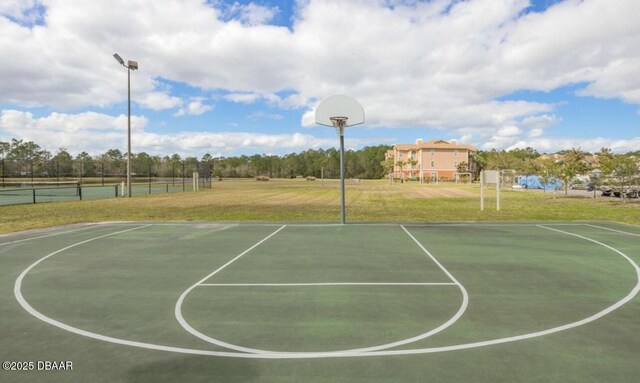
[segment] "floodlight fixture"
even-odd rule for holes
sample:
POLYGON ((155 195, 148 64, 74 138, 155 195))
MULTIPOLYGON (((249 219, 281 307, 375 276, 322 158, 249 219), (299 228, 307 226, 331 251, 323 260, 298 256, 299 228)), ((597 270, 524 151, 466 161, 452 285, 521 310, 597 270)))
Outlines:
POLYGON ((137 70, 138 68, 138 62, 136 61, 128 61, 128 65, 127 65, 129 69, 133 70, 137 70))
POLYGON ((122 65, 124 66, 124 60, 116 53, 113 55, 116 60, 122 65))

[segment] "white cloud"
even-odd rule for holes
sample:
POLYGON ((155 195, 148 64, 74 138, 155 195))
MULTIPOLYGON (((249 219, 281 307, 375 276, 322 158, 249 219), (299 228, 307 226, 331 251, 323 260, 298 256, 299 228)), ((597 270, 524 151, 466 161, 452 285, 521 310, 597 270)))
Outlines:
POLYGON ((551 153, 572 148, 579 148, 584 151, 593 153, 600 151, 601 148, 611 148, 614 152, 621 153, 638 150, 640 146, 640 136, 627 139, 613 139, 600 137, 592 138, 575 138, 563 137, 535 138, 527 140, 522 140, 507 147, 507 149, 532 147, 541 152, 551 153))
MULTIPOLYGON (((640 105, 640 77, 635 74, 640 66, 640 24, 631 16, 640 14, 640 0, 597 0, 560 2, 543 13, 525 13, 529 0, 410 1, 320 0, 298 1, 292 29, 265 24, 277 14, 278 8, 236 3, 226 7, 215 0, 212 5, 200 0, 149 2, 126 1, 115 6, 111 1, 46 0, 46 24, 26 27, 0 16, 0 48, 7 59, 0 62, 0 103, 65 107, 105 106, 126 100, 126 72, 110 57, 114 52, 140 62, 140 70, 131 73, 133 98, 143 107, 157 109, 181 107, 178 99, 154 80, 159 77, 205 90, 222 89, 231 93, 225 99, 247 103, 263 100, 280 108, 307 108, 311 111, 316 101, 337 92, 353 95, 366 107, 368 126, 421 127, 452 130, 452 134, 471 136, 484 144, 503 126, 518 126, 533 139, 545 135, 544 121, 529 126, 526 119, 553 115, 556 105, 522 101, 497 101, 502 96, 524 89, 545 91, 577 83, 589 84, 578 94, 606 98, 617 98, 640 105)), ((175 115, 202 114, 210 106, 192 100, 175 115)), ((18 14, 34 3, 5 2, 5 13, 18 14)), ((303 114, 301 125, 312 125, 312 111, 303 114)))
POLYGON ((186 106, 180 108, 174 115, 175 116, 195 115, 194 116, 200 115, 214 108, 214 106, 210 105, 204 104, 205 98, 199 97, 193 97, 190 101, 186 106))
POLYGON ((224 96, 223 98, 228 101, 244 104, 252 104, 258 101, 264 101, 270 105, 277 106, 283 109, 294 109, 304 107, 308 105, 308 99, 304 96, 298 93, 291 94, 283 98, 276 94, 271 92, 265 93, 257 93, 231 93, 224 96))
MULTIPOLYGON (((18 134, 31 131, 48 131, 52 133, 60 133, 62 132, 73 133, 80 131, 100 131, 104 130, 127 131, 127 115, 114 116, 93 112, 85 112, 77 114, 53 113, 45 117, 35 118, 33 113, 14 110, 3 110, 0 116, 0 126, 4 131, 15 134, 18 134)), ((147 124, 147 119, 142 116, 132 116, 131 121, 132 131, 142 131, 147 124)))
POLYGON ((139 105, 145 108, 155 110, 159 110, 172 109, 182 105, 183 103, 181 99, 177 97, 171 96, 166 93, 162 92, 149 92, 135 100, 139 105))
POLYGON ((282 120, 283 118, 284 117, 280 114, 274 113, 268 113, 261 111, 260 111, 247 115, 246 119, 255 120, 261 120, 265 119, 274 120, 282 120))
MULTIPOLYGON (((112 148, 126 148, 127 128, 127 119, 125 115, 114 116, 90 112, 75 114, 54 113, 43 117, 35 117, 32 113, 13 110, 4 110, 0 115, 0 140, 14 138, 33 141, 52 152, 63 146, 73 153, 86 152, 95 155, 112 148)), ((185 155, 202 155, 209 151, 226 155, 234 155, 246 149, 255 152, 274 152, 285 153, 313 148, 322 148, 335 147, 339 141, 334 138, 317 138, 312 135, 299 133, 287 134, 266 134, 251 132, 224 131, 220 132, 203 132, 185 131, 169 134, 161 134, 148 131, 148 119, 142 116, 132 116, 132 146, 134 152, 145 152, 164 155, 178 152, 185 155)), ((378 144, 378 138, 365 139, 351 138, 346 142, 349 147, 378 144)))
POLYGON ((272 20, 279 11, 279 7, 271 7, 261 6, 254 3, 242 4, 235 2, 228 7, 226 11, 231 18, 236 18, 246 25, 257 25, 264 24, 272 20))
POLYGON ((27 25, 31 25, 40 20, 42 16, 40 7, 42 6, 41 1, 35 0, 0 0, 0 14, 27 25))
POLYGON ((516 126, 506 126, 502 128, 496 133, 497 138, 498 137, 509 137, 518 136, 521 132, 522 134, 522 130, 516 126))
MULTIPOLYGON (((312 135, 299 133, 287 134, 263 134, 252 132, 186 132, 170 134, 142 133, 132 137, 134 147, 153 153, 172 153, 177 152, 184 153, 203 154, 207 152, 212 152, 230 155, 235 155, 246 150, 254 153, 259 152, 277 152, 281 154, 313 148, 317 149, 321 148, 336 147, 338 141, 334 138, 318 138, 312 135)), ((378 139, 350 139, 347 144, 351 148, 378 143, 378 139)))
MULTIPOLYGON (((127 115, 112 116, 93 112, 87 112, 76 114, 53 113, 44 117, 34 117, 33 113, 14 110, 3 110, 0 116, 0 133, 8 138, 15 138, 33 141, 49 150, 54 151, 60 147, 65 147, 74 152, 95 152, 97 148, 126 147, 127 125, 127 115)), ((143 132, 148 123, 147 117, 139 116, 132 116, 131 121, 132 136, 143 132)))
POLYGON ((579 91, 578 94, 584 96, 592 96, 604 98, 618 98, 631 103, 640 104, 640 79, 637 73, 640 66, 640 57, 627 60, 617 60, 610 63, 605 67, 600 70, 599 77, 584 89, 579 91))
POLYGON ((544 130, 562 121, 563 120, 554 114, 550 115, 545 114, 541 115, 529 116, 522 120, 523 127, 530 129, 528 136, 531 138, 540 137, 544 134, 544 130))
POLYGON ((224 96, 224 99, 235 103, 250 104, 254 103, 262 98, 261 94, 253 93, 231 93, 224 96))
POLYGON ((528 128, 533 129, 545 129, 563 120, 554 114, 551 115, 545 114, 541 115, 529 116, 522 120, 522 125, 528 128))
POLYGON ((544 132, 544 130, 540 128, 534 128, 530 130, 529 135, 530 138, 540 137, 543 136, 544 132))
POLYGON ((503 148, 511 145, 517 142, 522 131, 519 127, 512 125, 508 125, 502 127, 495 132, 485 143, 481 145, 481 148, 484 149, 503 148))

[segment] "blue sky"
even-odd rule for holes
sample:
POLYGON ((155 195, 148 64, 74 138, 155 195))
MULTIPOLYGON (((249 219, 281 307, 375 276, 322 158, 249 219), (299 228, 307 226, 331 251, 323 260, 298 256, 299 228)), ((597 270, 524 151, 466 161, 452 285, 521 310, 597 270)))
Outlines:
POLYGON ((126 70, 111 57, 116 51, 126 60, 139 60, 140 70, 132 73, 133 152, 225 156, 260 153, 283 154, 339 144, 333 130, 313 124, 313 111, 320 99, 339 92, 351 95, 364 105, 367 123, 347 130, 346 145, 351 148, 382 144, 407 143, 422 139, 453 139, 489 150, 531 146, 543 153, 578 147, 591 152, 607 146, 618 152, 640 150, 640 27, 632 15, 640 14, 640 2, 633 0, 531 0, 430 0, 322 0, 248 1, 196 0, 152 2, 141 1, 4 0, 0 5, 0 46, 5 58, 0 64, 0 142, 15 138, 34 141, 54 152, 62 146, 73 153, 84 151, 94 154, 126 146, 126 70))

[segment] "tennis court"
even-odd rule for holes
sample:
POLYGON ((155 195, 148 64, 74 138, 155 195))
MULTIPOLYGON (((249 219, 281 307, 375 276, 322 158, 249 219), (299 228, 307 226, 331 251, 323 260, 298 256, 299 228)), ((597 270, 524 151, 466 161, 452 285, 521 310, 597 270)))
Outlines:
MULTIPOLYGON (((120 184, 95 185, 81 185, 77 183, 59 183, 51 182, 50 185, 43 185, 28 187, 5 187, 0 190, 0 206, 5 205, 31 204, 53 202, 77 200, 89 200, 122 197, 124 193, 120 184)), ((151 194, 157 194, 184 191, 192 191, 194 187, 190 184, 162 183, 147 183, 145 184, 132 184, 132 195, 135 196, 151 194)))
POLYGON ((126 222, 67 226, 0 237, 0 306, 2 310, 0 352, 3 362, 72 361, 73 371, 1 371, 1 381, 218 381, 222 382, 455 381, 636 382, 640 373, 640 299, 640 227, 609 223, 548 223, 352 224, 148 223, 126 222))

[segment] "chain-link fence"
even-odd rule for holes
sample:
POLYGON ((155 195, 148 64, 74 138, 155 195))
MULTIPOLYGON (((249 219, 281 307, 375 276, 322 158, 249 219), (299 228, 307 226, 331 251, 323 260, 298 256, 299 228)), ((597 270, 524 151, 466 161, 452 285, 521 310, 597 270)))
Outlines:
MULTIPOLYGON (((34 159, 30 160, 0 159, 0 205, 20 204, 74 200, 110 198, 126 195, 126 161, 99 161, 90 158, 65 161, 34 159)), ((148 161, 142 162, 132 163, 132 196, 140 195, 194 190, 193 173, 199 173, 197 188, 211 188, 211 164, 205 161, 148 161)))

